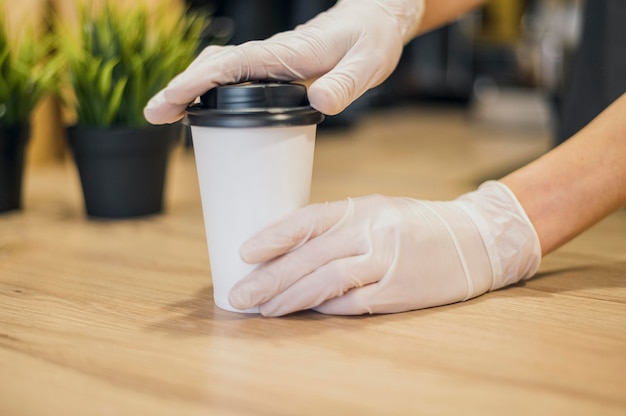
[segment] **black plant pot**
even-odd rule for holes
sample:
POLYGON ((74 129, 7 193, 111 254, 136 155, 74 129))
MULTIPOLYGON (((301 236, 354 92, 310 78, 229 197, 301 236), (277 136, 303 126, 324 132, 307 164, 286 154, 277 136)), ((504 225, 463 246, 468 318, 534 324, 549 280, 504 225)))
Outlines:
POLYGON ((136 127, 118 127, 104 128, 77 126, 68 128, 68 137, 81 180, 86 212, 89 217, 106 218, 128 218, 160 213, 163 209, 163 198, 167 164, 170 151, 175 143, 181 138, 181 123, 176 123, 171 125, 136 127))
POLYGON ((30 136, 30 129, 28 125, 22 125, 14 127, 6 127, 0 126, 0 213, 20 209, 22 200, 22 187, 24 167, 25 151, 28 140, 30 136))

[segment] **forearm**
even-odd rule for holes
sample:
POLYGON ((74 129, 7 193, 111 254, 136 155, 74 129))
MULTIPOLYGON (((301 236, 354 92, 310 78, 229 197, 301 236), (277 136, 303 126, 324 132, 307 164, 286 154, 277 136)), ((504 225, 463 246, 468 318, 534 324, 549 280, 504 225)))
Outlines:
POLYGON ((414 36, 422 34, 450 22, 458 17, 487 2, 486 0, 425 0, 425 11, 418 29, 414 36))
MULTIPOLYGON (((379 6, 382 11, 392 17, 398 24, 400 30, 402 39, 405 44, 415 37, 448 23, 478 6, 486 2, 486 0, 369 0, 372 5, 379 6)), ((346 4, 359 4, 361 7, 365 2, 362 0, 342 0, 337 5, 339 8, 346 4)))
POLYGON ((544 255, 558 248, 603 218, 626 204, 626 116, 626 94, 624 94, 586 127, 566 142, 535 161, 501 179, 515 194, 532 222, 539 237, 544 255))

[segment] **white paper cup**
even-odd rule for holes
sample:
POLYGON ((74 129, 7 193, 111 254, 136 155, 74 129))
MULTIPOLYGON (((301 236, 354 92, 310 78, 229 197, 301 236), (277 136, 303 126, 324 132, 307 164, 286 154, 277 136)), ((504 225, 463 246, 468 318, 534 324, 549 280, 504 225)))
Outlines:
POLYGON ((209 254, 215 302, 218 307, 229 311, 256 313, 259 309, 241 310, 233 308, 228 301, 229 291, 236 283, 254 269, 256 265, 247 264, 240 258, 239 250, 243 242, 265 227, 308 203, 309 199, 314 152, 316 125, 324 117, 308 106, 305 87, 300 86, 294 91, 304 94, 304 101, 298 101, 298 106, 284 104, 280 97, 286 87, 289 100, 293 100, 294 84, 272 84, 265 83, 219 87, 227 90, 220 104, 219 90, 213 93, 219 96, 204 98, 210 103, 202 108, 189 109, 188 118, 192 133, 209 254), (259 99, 259 91, 252 91, 252 111, 245 104, 251 89, 262 89, 264 98, 259 99), (229 108, 234 94, 237 108, 229 108), (293 109, 301 109, 299 117, 293 109), (236 87, 245 91, 234 91, 236 87))

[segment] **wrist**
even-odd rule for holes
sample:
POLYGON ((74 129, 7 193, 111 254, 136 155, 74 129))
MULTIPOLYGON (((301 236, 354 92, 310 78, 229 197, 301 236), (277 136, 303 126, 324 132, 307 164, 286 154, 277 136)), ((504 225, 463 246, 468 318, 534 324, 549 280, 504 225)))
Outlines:
POLYGON ((493 279, 490 290, 495 290, 532 277, 538 270, 542 255, 540 242, 537 234, 530 220, 514 194, 506 185, 497 181, 489 181, 482 184, 477 191, 464 195, 457 200, 463 204, 465 213, 471 218, 479 230, 491 264, 493 279))
POLYGON ((407 44, 410 40, 414 38, 418 32, 424 14, 425 4, 424 0, 339 0, 338 5, 349 4, 361 7, 371 6, 379 9, 393 20, 396 24, 400 38, 402 39, 403 44, 407 44))

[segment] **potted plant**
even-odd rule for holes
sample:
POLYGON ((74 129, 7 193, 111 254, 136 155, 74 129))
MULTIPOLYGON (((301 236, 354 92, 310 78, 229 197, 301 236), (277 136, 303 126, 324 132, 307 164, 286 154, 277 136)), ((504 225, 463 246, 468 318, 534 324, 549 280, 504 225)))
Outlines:
POLYGON ((17 22, 15 31, 9 32, 3 4, 0 8, 0 213, 21 209, 23 172, 26 145, 30 136, 30 118, 33 110, 44 94, 52 90, 55 85, 60 62, 53 63, 49 58, 52 47, 51 37, 45 35, 36 37, 32 27, 23 21, 17 22))
POLYGON ((125 7, 109 0, 99 9, 85 5, 79 12, 79 23, 75 31, 69 24, 58 23, 59 50, 66 63, 69 88, 64 98, 69 107, 75 111, 76 123, 68 129, 68 139, 80 176, 87 215, 91 217, 117 218, 134 217, 162 212, 166 169, 169 152, 175 142, 181 137, 182 127, 180 123, 160 126, 149 125, 142 114, 147 101, 188 65, 196 55, 202 33, 208 22, 207 16, 193 15, 167 1, 161 1, 156 8, 149 8, 145 2, 135 2, 125 7))

